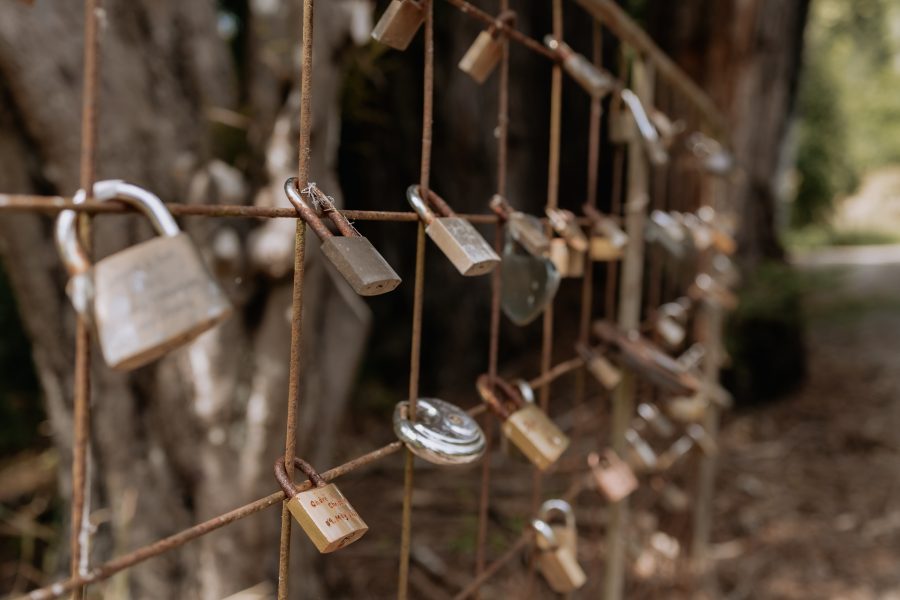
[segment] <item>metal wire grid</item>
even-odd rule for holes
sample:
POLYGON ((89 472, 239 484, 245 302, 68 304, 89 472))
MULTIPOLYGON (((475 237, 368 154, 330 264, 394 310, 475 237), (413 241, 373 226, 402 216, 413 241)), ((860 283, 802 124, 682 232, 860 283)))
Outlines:
MULTIPOLYGON (((69 593, 74 600, 83 598, 86 585, 107 579, 115 574, 283 501, 286 494, 278 491, 92 568, 86 553, 89 509, 87 463, 90 440, 90 329, 79 316, 75 341, 73 488, 70 579, 22 595, 21 600, 57 598, 69 593)), ((660 83, 670 86, 670 100, 681 99, 691 113, 691 125, 727 135, 725 120, 705 94, 610 0, 575 0, 594 16, 592 62, 601 66, 601 22, 637 53, 632 64, 632 82, 645 103, 653 100, 653 67, 660 83)), ((86 248, 90 249, 92 215, 133 210, 126 205, 92 202, 90 197, 95 179, 97 102, 99 73, 98 30, 102 0, 85 0, 83 100, 80 184, 89 197, 78 206, 69 198, 0 193, 0 212, 29 211, 54 214, 66 209, 80 212, 79 233, 86 248)), ((613 160, 612 215, 621 214, 623 192, 628 189, 624 220, 632 239, 631 254, 624 259, 622 281, 616 302, 618 263, 609 261, 604 290, 605 318, 612 319, 618 304, 620 326, 636 328, 642 303, 643 231, 649 173, 638 143, 628 145, 628 175, 623 172, 625 148, 617 146, 613 160)), ((446 0, 463 13, 498 28, 504 40, 499 79, 497 193, 506 196, 509 57, 508 39, 554 61, 551 90, 547 207, 555 208, 558 204, 562 70, 555 54, 533 39, 464 0, 446 0)), ((285 446, 286 469, 292 477, 300 387, 305 226, 293 208, 169 204, 172 214, 189 216, 297 219, 292 305, 289 394, 285 446)), ((468 598, 532 541, 530 527, 502 555, 489 565, 484 564, 491 476, 490 461, 484 460, 481 475, 475 577, 455 598, 468 598)), ((311 128, 311 80, 314 0, 303 0, 301 98, 298 177, 301 190, 309 182, 309 143, 311 128)), ((551 382, 568 373, 576 371, 576 405, 585 401, 584 361, 578 357, 552 365, 553 315, 552 303, 544 313, 540 375, 528 383, 540 391, 540 407, 548 410, 551 382)), ((433 0, 425 0, 425 42, 423 126, 420 186, 427 193, 430 176, 433 93, 433 0)), ((414 420, 418 388, 424 279, 425 230, 418 222, 409 386, 410 416, 414 420)), ((622 598, 624 573, 622 525, 628 512, 625 501, 611 506, 605 597, 622 598)), ((404 473, 404 494, 398 598, 407 598, 414 473, 412 455, 407 449, 404 473)), ((698 499, 694 515, 695 558, 703 561, 708 534, 713 471, 711 458, 702 462, 698 499)), ((587 204, 596 207, 602 108, 599 97, 591 101, 587 166, 587 204)), ((622 451, 622 434, 630 418, 635 392, 633 381, 621 387, 613 399, 612 440, 615 449, 622 451)), ((500 321, 500 279, 497 270, 492 276, 488 373, 496 375, 500 321)), ((393 442, 322 473, 329 482, 404 449, 400 442, 393 442)), ((288 598, 291 516, 283 506, 279 558, 278 599, 288 598)), ((578 336, 581 342, 588 342, 594 292, 593 269, 590 265, 583 276, 578 336)), ((349 219, 402 222, 420 221, 416 213, 408 212, 341 210, 349 219)), ((713 347, 704 374, 712 382, 718 376, 720 315, 706 314, 713 347)), ((495 225, 495 248, 502 243, 502 221, 493 215, 459 215, 474 223, 495 225)), ((554 38, 562 40, 562 0, 552 0, 554 38)), ((587 486, 584 476, 575 479, 563 498, 572 500, 587 486)), ((541 492, 541 475, 535 469, 531 507, 536 510, 541 492)), ((658 254, 650 260, 652 280, 659 285, 663 272, 658 254)), ((655 199, 678 198, 671 186, 660 185, 655 199)), ((488 454, 492 449, 496 426, 492 421, 486 428, 488 454)), ((713 409, 707 417, 706 427, 715 435, 718 415, 713 409)), ((710 203, 724 196, 724 183, 706 197, 710 203)), ((649 291, 650 301, 658 301, 661 293, 656 285, 649 291)), ((296 485, 299 492, 311 488, 309 481, 296 485)), ((499 0, 499 13, 508 8, 508 0, 499 0)), ((483 405, 469 411, 473 416, 485 412, 483 405)), ((531 564, 529 580, 533 584, 534 568, 531 564)), ((669 170, 669 179, 677 180, 677 174, 669 170)))

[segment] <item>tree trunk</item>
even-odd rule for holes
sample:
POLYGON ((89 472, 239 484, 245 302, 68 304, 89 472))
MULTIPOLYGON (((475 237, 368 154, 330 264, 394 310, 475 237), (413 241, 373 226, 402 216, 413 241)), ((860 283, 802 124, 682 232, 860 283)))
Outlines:
MULTIPOLYGON (((289 317, 294 220, 259 223, 220 219, 186 219, 182 224, 193 237, 238 309, 228 322, 152 365, 127 375, 108 370, 95 347, 92 364, 92 514, 110 510, 94 539, 90 557, 94 564, 273 491, 272 464, 283 448, 289 361, 289 317)), ((295 52, 300 36, 299 3, 254 3, 247 15, 249 55, 267 59, 244 67, 250 75, 239 81, 227 44, 218 34, 215 1, 171 2, 107 0, 102 22, 98 178, 122 178, 148 188, 168 202, 231 203, 288 204, 281 189, 284 179, 296 171, 299 70, 295 52), (238 105, 239 96, 246 96, 256 119, 247 134, 221 124, 238 105), (227 140, 239 139, 236 161, 252 179, 217 158, 227 140)), ((72 195, 78 186, 83 8, 79 2, 25 4, 7 1, 0 10, 0 191, 72 195)), ((62 458, 61 490, 70 499, 74 313, 63 291, 66 277, 51 240, 52 222, 43 216, 6 214, 0 220, 0 248, 28 334, 53 433, 62 458)), ((334 458, 333 433, 347 399, 365 339, 369 314, 365 304, 321 260, 316 239, 309 240, 304 316, 304 377, 299 450, 315 463, 329 465, 334 458)), ((275 576, 278 518, 271 510, 131 570, 105 589, 110 597, 218 599, 275 576)), ((366 28, 370 7, 356 0, 320 3, 317 15, 312 178, 329 194, 341 198, 333 168, 339 131, 339 50, 360 37, 351 27, 366 28)), ((94 218, 95 257, 102 257, 148 237, 150 229, 139 217, 94 218)), ((314 590, 315 575, 304 573, 314 590)))

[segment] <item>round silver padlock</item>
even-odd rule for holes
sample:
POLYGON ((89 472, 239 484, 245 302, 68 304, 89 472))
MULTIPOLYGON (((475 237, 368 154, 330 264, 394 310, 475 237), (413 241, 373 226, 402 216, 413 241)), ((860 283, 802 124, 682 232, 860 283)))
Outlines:
POLYGON ((479 425, 470 415, 455 405, 436 398, 421 398, 417 400, 416 418, 415 422, 411 422, 408 417, 409 402, 405 401, 399 402, 396 406, 393 417, 394 430, 399 440, 403 442, 411 452, 429 462, 441 465, 467 464, 479 460, 485 451, 485 437, 479 425))

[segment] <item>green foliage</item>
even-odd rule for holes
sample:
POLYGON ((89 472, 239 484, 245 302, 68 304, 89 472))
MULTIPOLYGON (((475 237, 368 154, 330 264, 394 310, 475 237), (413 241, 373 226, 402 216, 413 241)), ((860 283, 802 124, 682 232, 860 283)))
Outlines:
POLYGON ((795 250, 799 250, 835 246, 847 246, 878 245, 900 243, 900 232, 895 233, 862 229, 835 229, 827 225, 813 224, 801 228, 795 229, 787 233, 785 239, 786 245, 795 250))
POLYGON ((798 96, 799 123, 797 161, 799 180, 791 221, 796 227, 825 221, 834 198, 848 194, 854 190, 864 172, 883 165, 900 162, 900 58, 900 26, 891 27, 891 23, 900 23, 900 5, 890 0, 814 0, 808 26, 805 54, 806 61, 798 96))

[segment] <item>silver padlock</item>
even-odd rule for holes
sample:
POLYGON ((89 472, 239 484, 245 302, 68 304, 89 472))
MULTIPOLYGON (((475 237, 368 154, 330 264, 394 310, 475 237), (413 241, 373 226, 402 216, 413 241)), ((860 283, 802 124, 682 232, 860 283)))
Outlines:
MULTIPOLYGON (((139 244, 107 257, 92 265, 77 238, 75 210, 62 211, 56 221, 55 232, 56 243, 70 277, 66 290, 77 312, 94 325, 104 359, 112 369, 129 370, 142 366, 187 343, 231 315, 232 306, 219 286, 210 275, 189 236, 181 231, 161 200, 149 191, 119 180, 106 180, 94 184, 93 200, 102 202, 119 199, 139 208, 161 236, 139 244)), ((87 195, 81 189, 74 198, 75 203, 82 203, 87 195)))
POLYGON ((500 263, 500 258, 472 224, 456 215, 443 199, 430 190, 427 201, 422 198, 418 185, 411 185, 407 191, 407 199, 426 226, 426 232, 463 276, 475 276, 487 274, 500 263))
POLYGON ((443 465, 456 465, 469 464, 478 460, 483 456, 485 449, 485 437, 479 425, 469 414, 451 403, 435 398, 419 398, 416 407, 416 418, 414 422, 409 419, 409 403, 405 400, 396 405, 393 417, 393 426, 396 435, 412 453, 434 464, 443 465))
POLYGON ((337 236, 331 233, 318 216, 302 197, 302 192, 297 189, 297 178, 291 177, 285 183, 284 188, 289 200, 298 212, 300 217, 320 239, 322 252, 351 286, 357 294, 364 296, 380 295, 392 291, 400 284, 401 279, 388 263, 367 239, 361 235, 318 189, 311 186, 308 193, 317 202, 324 207, 323 211, 337 227, 341 235, 337 236))
POLYGON ((401 51, 406 49, 425 20, 425 12, 422 0, 393 0, 377 23, 371 34, 373 39, 388 46, 401 51))
POLYGON ((621 98, 631 113, 643 141, 643 144, 649 159, 654 165, 665 165, 668 161, 668 154, 662 142, 656 129, 650 120, 638 96, 630 90, 625 89, 620 92, 621 98))
POLYGON ((656 453, 652 448, 640 435, 634 428, 628 428, 624 435, 627 448, 627 456, 629 464, 637 471, 653 471, 657 469, 658 457, 656 453))
POLYGON ((612 75, 596 66, 583 56, 577 53, 563 41, 555 39, 552 35, 548 35, 543 39, 546 46, 557 53, 564 69, 572 78, 592 96, 601 98, 614 90, 618 87, 618 83, 612 75))
POLYGON ((683 259, 688 253, 687 247, 689 242, 688 233, 682 223, 674 217, 672 213, 659 210, 653 210, 646 224, 646 237, 648 241, 658 243, 670 254, 677 259, 683 259))
POLYGON ((550 249, 550 239, 547 233, 547 229, 540 219, 531 215, 515 210, 504 197, 495 193, 490 202, 490 208, 505 222, 506 230, 510 237, 524 249, 534 256, 541 257, 548 257, 550 249))
POLYGON ((458 67, 473 78, 479 84, 483 83, 494 70, 501 59, 503 55, 504 40, 501 31, 503 25, 512 25, 515 21, 515 12, 507 10, 498 16, 495 21, 487 30, 480 32, 476 39, 459 62, 458 67))

